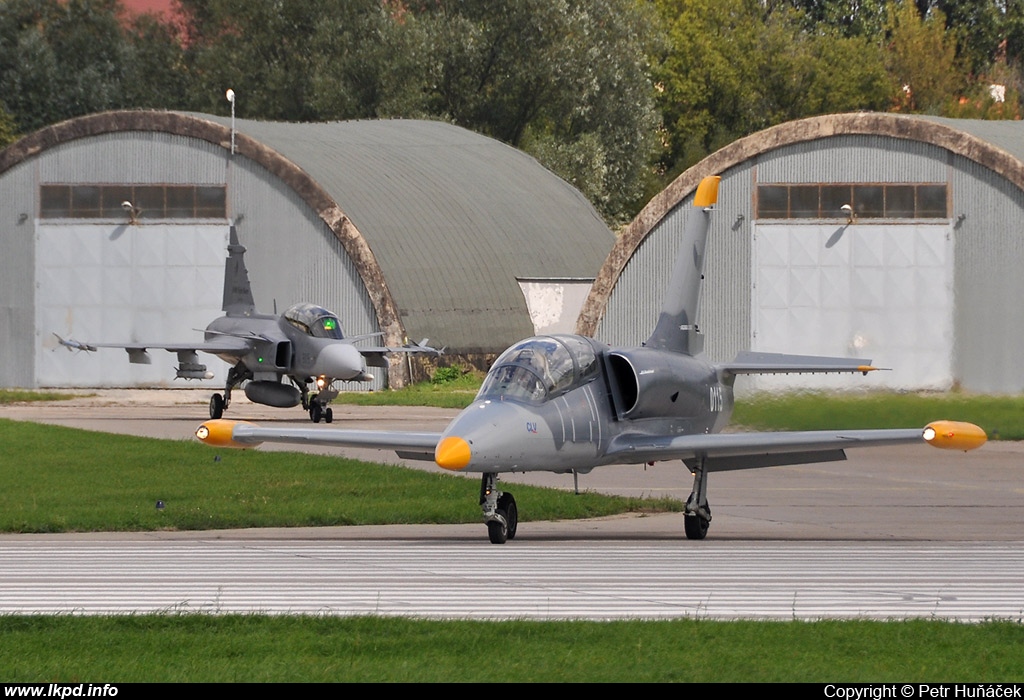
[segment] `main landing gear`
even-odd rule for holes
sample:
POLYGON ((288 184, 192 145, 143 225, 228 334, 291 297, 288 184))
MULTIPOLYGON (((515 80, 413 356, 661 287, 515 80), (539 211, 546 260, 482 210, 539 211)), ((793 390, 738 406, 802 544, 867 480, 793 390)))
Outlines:
POLYGON ((239 362, 229 370, 226 382, 224 394, 215 393, 211 398, 209 406, 210 419, 221 419, 224 412, 230 404, 230 401, 232 389, 238 386, 244 381, 253 377, 252 373, 245 367, 244 363, 239 362))
POLYGON ((480 503, 491 544, 504 544, 507 540, 514 539, 517 531, 518 517, 517 506, 512 494, 500 492, 497 488, 497 476, 494 472, 482 474, 480 503))
POLYGON ((696 464, 687 463, 694 475, 694 485, 685 507, 684 528, 687 539, 700 540, 705 538, 712 518, 706 495, 707 485, 707 471, 704 456, 699 456, 696 464))

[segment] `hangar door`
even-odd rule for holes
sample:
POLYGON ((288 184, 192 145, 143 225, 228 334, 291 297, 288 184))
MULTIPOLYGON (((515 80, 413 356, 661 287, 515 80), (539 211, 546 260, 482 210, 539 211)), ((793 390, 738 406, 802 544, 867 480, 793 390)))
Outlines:
POLYGON ((761 221, 754 223, 751 350, 865 358, 891 371, 873 373, 867 378, 836 375, 785 375, 753 378, 758 390, 852 387, 915 389, 946 389, 952 384, 953 320, 953 253, 951 229, 949 222, 920 224, 902 223, 834 224, 761 221))
MULTIPOLYGON (((142 342, 164 343, 202 341, 202 331, 221 311, 225 262, 229 228, 225 223, 195 224, 144 223, 139 225, 57 222, 37 221, 36 271, 36 377, 38 386, 103 387, 159 386, 185 386, 184 380, 174 380, 177 355, 161 350, 150 350, 151 365, 129 364, 125 350, 100 348, 96 353, 70 352, 58 345, 53 333, 85 342, 127 343, 142 342)), ((214 356, 200 354, 200 359, 215 376, 209 384, 223 385, 228 365, 214 356)))

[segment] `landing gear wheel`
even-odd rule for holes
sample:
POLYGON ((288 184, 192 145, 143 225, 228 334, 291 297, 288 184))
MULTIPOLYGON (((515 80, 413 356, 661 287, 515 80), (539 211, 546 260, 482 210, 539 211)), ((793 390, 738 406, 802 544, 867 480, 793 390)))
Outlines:
POLYGON ((684 516, 684 528, 687 539, 694 540, 701 540, 705 538, 709 528, 709 522, 699 515, 688 515, 684 516))
POLYGON ((215 420, 222 418, 225 407, 225 402, 223 396, 218 393, 212 395, 209 406, 209 410, 210 418, 215 420))
POLYGON ((312 422, 316 423, 320 422, 323 414, 323 410, 321 404, 314 402, 310 404, 309 414, 312 422))
POLYGON ((488 533, 490 542, 493 544, 504 544, 508 538, 508 529, 506 524, 500 520, 492 520, 487 522, 488 533))
POLYGON ((506 522, 507 539, 511 540, 515 538, 517 530, 518 518, 518 512, 515 500, 511 493, 503 493, 498 502, 498 512, 504 514, 506 522))
POLYGON ((329 424, 333 422, 333 410, 328 407, 324 412, 324 421, 329 424))

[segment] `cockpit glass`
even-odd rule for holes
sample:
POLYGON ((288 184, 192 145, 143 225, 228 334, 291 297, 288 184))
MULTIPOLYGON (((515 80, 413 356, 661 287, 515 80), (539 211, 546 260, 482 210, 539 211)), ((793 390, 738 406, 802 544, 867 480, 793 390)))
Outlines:
POLYGON ((494 364, 478 394, 477 399, 519 400, 534 403, 555 396, 589 380, 597 372, 596 354, 589 340, 574 336, 542 336, 523 341, 503 353, 494 364))
POLYGON ((289 323, 305 333, 314 337, 334 339, 343 339, 343 334, 339 319, 325 308, 310 304, 297 304, 286 311, 284 316, 289 323))

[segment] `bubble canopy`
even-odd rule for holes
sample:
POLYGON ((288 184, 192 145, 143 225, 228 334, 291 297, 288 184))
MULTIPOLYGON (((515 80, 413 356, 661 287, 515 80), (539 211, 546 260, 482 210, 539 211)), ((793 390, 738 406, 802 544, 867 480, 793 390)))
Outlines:
POLYGON ((484 381, 476 400, 512 400, 530 403, 540 403, 591 381, 597 374, 599 366, 594 342, 585 337, 569 335, 534 336, 507 349, 495 362, 484 381))
POLYGON ((343 339, 342 327, 337 316, 322 307, 313 304, 303 303, 294 305, 285 312, 284 317, 291 325, 314 337, 334 339, 343 339))

